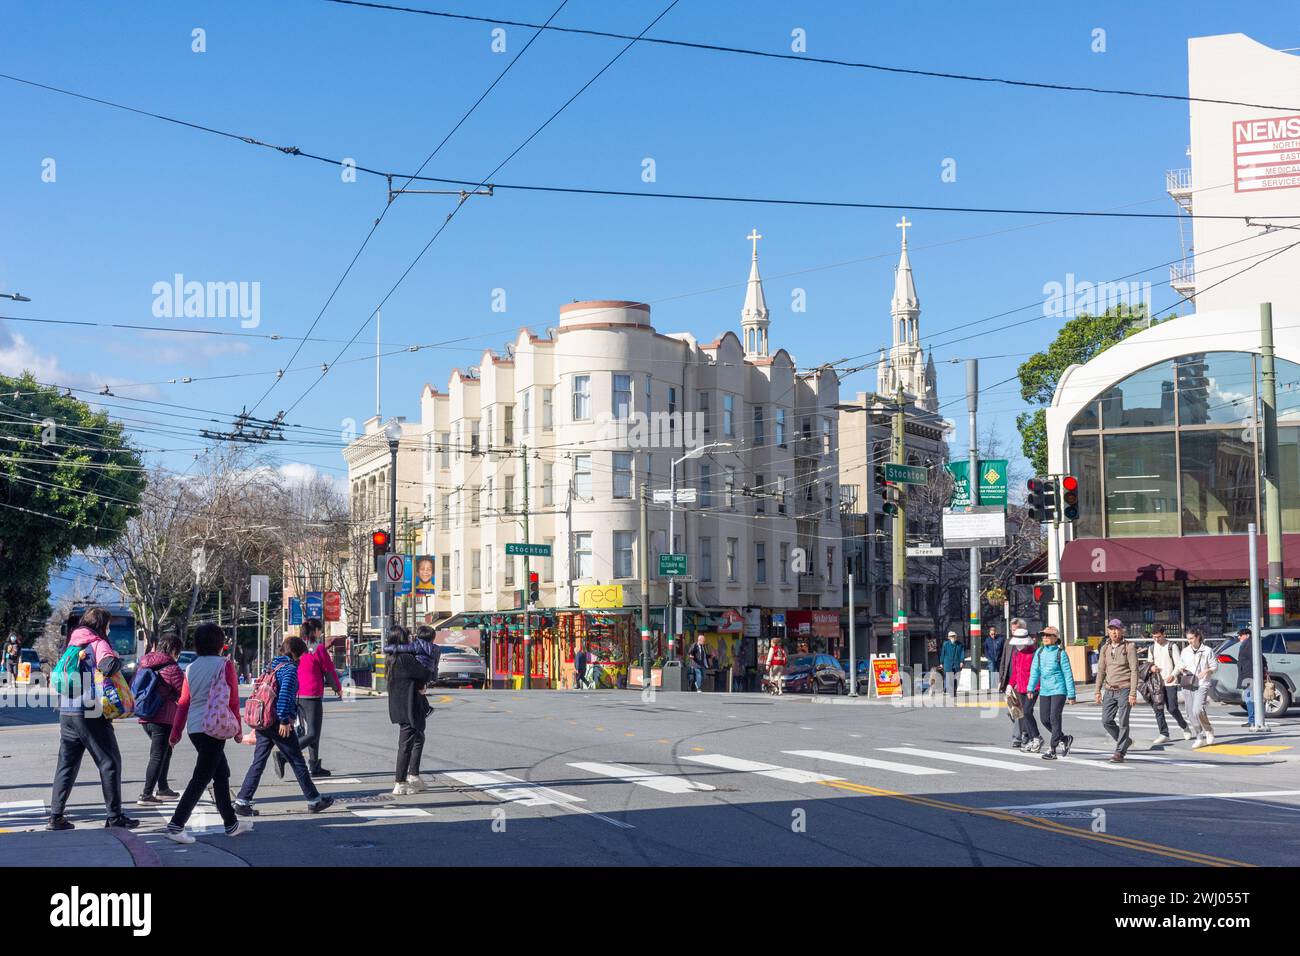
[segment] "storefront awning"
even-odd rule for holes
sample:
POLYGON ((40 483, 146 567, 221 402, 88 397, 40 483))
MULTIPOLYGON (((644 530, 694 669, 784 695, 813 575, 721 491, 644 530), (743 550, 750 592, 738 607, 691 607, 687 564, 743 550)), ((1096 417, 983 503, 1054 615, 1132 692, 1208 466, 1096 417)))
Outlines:
MULTIPOLYGON (((1094 582, 1113 581, 1136 582, 1244 580, 1249 577, 1248 537, 1243 534, 1228 535, 1107 539, 1078 539, 1067 543, 1061 558, 1061 580, 1073 582, 1094 582)), ((1300 566, 1300 534, 1284 534, 1283 539, 1284 570, 1293 577, 1300 566)), ((1257 540, 1257 555, 1261 576, 1267 567, 1267 549, 1265 536, 1260 535, 1257 540)))

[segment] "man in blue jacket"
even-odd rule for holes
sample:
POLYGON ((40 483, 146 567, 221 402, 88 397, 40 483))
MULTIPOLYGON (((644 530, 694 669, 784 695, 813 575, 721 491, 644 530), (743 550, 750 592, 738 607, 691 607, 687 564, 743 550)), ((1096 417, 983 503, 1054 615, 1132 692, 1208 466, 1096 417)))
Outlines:
POLYGON ((990 687, 993 686, 994 675, 999 673, 1004 644, 1004 638, 999 635, 996 626, 989 626, 988 633, 983 642, 984 655, 990 675, 989 680, 990 687))
POLYGON ((959 676, 965 655, 965 648, 960 642, 956 632, 950 630, 947 635, 948 639, 942 647, 940 655, 940 662, 944 675, 945 690, 951 681, 953 696, 957 694, 959 676))

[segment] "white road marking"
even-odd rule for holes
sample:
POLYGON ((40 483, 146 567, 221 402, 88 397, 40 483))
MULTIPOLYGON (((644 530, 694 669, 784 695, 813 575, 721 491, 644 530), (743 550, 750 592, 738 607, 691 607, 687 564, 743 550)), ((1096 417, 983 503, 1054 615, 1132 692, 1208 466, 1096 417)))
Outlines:
POLYGON ((678 794, 703 791, 715 791, 715 787, 680 777, 660 773, 626 765, 592 762, 575 762, 567 765, 578 769, 667 793, 678 794))
POLYGON ((418 807, 380 807, 376 808, 349 808, 350 812, 357 817, 366 818, 396 818, 422 817, 431 816, 426 810, 418 807))
POLYGON ((449 778, 479 789, 504 801, 517 802, 525 806, 561 805, 584 802, 582 798, 551 789, 498 771, 452 771, 445 774, 449 778))
POLYGON ((327 777, 319 778, 313 777, 312 780, 316 785, 335 784, 349 784, 354 785, 363 783, 360 778, 348 777, 327 777))
MULTIPOLYGON (((1119 770, 1128 769, 1122 764, 1111 763, 1107 761, 1063 756, 1058 755, 1057 761, 1062 762, 1082 764, 1097 768, 1111 770, 1119 770)), ((1041 760, 1041 754, 1027 753, 1023 751, 992 746, 969 746, 965 749, 1041 760)), ((1072 748, 1072 752, 1080 752, 1082 748, 1072 748)))
POLYGON ((1049 769, 1040 765, 1031 766, 1003 760, 995 760, 967 755, 907 747, 895 747, 893 748, 876 748, 882 751, 896 753, 905 756, 922 757, 1015 772, 1040 771, 1049 769))
POLYGON ((45 822, 48 815, 46 804, 41 800, 18 800, 20 801, 0 802, 0 830, 31 826, 45 822))
POLYGON ((839 780, 843 778, 733 757, 721 754, 705 754, 703 755, 688 755, 684 759, 723 769, 747 772, 796 783, 814 783, 839 780))
MULTIPOLYGON (((1126 755, 1126 761, 1134 761, 1160 763, 1169 766, 1174 766, 1200 768, 1211 768, 1222 766, 1222 764, 1211 762, 1193 762, 1179 760, 1153 754, 1146 754, 1134 753, 1130 751, 1126 755)), ((1114 751, 1074 748, 1075 752, 1103 755, 1108 755, 1114 751)))
MULTIPOLYGON (((1262 798, 1300 796, 1300 790, 1280 790, 1278 791, 1258 791, 1169 795, 1110 798, 996 807, 990 809, 1011 810, 1057 809, 1075 807, 1090 807, 1112 805, 1197 800, 1204 799, 1247 800, 1262 798)), ((1300 809, 1300 807, 1287 807, 1287 809, 1300 809)))
POLYGON ((954 772, 946 769, 899 763, 853 755, 815 750, 783 751, 787 754, 818 760, 841 763, 855 766, 914 775, 926 775, 949 774, 954 772))

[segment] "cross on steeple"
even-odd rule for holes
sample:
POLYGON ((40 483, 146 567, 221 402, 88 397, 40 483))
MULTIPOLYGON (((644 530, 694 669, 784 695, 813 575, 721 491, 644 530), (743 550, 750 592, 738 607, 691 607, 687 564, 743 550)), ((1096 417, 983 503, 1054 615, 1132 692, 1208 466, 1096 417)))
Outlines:
POLYGON ((753 258, 757 259, 757 241, 763 238, 761 234, 758 233, 756 228, 754 228, 749 235, 745 237, 747 239, 751 241, 753 246, 753 258))
POLYGON ((903 243, 906 244, 906 229, 914 224, 907 220, 905 214, 901 219, 899 223, 896 223, 896 228, 902 229, 902 235, 903 243))

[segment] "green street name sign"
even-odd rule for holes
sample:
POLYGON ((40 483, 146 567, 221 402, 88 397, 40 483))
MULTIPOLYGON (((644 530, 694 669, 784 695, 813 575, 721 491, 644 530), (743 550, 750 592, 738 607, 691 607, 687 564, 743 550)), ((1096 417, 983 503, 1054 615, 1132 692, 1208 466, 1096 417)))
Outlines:
POLYGON ((658 554, 659 575, 666 577, 687 576, 687 554, 658 554))
POLYGON ((552 557, 552 545, 542 544, 507 543, 505 552, 507 556, 519 556, 552 557))
POLYGON ((925 484, 928 479, 927 469, 923 466, 892 463, 885 463, 885 480, 894 483, 925 484))

